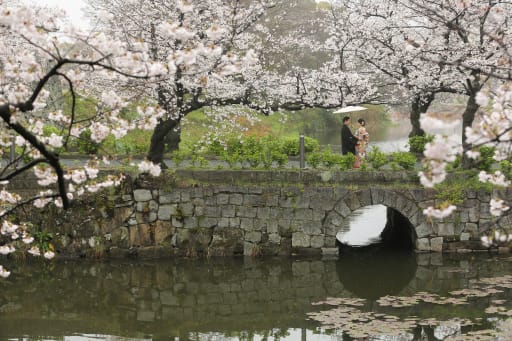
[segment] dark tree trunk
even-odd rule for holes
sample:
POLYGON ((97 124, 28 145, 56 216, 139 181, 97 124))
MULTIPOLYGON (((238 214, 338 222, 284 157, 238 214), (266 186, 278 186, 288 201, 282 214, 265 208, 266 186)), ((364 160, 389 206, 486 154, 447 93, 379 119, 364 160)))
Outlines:
POLYGON ((147 155, 147 159, 152 162, 156 164, 161 164, 162 168, 165 168, 165 164, 163 162, 163 156, 165 149, 166 136, 174 130, 179 125, 180 121, 179 119, 167 119, 169 120, 160 121, 155 128, 152 135, 151 140, 150 147, 147 155))
POLYGON ((478 90, 469 96, 463 116, 462 135, 462 144, 463 148, 462 163, 462 167, 465 169, 470 169, 473 165, 472 159, 468 158, 465 152, 471 149, 471 144, 467 143, 466 139, 467 140, 465 132, 467 127, 471 127, 473 123, 475 116, 476 112, 479 110, 479 106, 476 102, 475 98, 478 90))
POLYGON ((463 113, 462 136, 462 144, 463 148, 462 161, 462 165, 463 169, 470 169, 474 164, 473 160, 466 156, 466 152, 472 148, 471 144, 467 143, 466 133, 465 132, 467 127, 471 127, 475 118, 475 114, 476 114, 480 107, 476 102, 476 97, 477 93, 482 89, 483 84, 480 80, 479 74, 476 71, 472 73, 472 78, 467 80, 466 88, 469 98, 468 98, 465 110, 463 113))
POLYGON ((171 153, 179 149, 179 144, 181 141, 181 125, 178 124, 178 125, 167 134, 164 142, 166 146, 165 151, 171 153))
POLYGON ((423 129, 421 129, 420 122, 421 114, 426 113, 428 109, 435 97, 434 93, 430 93, 426 95, 417 95, 413 100, 411 107, 410 117, 410 121, 412 126, 412 130, 409 135, 409 137, 418 136, 423 136, 425 133, 423 129))

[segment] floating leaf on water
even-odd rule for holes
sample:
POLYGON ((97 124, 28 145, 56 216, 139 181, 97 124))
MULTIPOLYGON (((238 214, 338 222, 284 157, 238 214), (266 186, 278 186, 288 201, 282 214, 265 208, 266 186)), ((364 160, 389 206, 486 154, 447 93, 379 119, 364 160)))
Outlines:
POLYGON ((433 318, 429 318, 431 319, 424 319, 418 322, 420 323, 417 323, 421 326, 434 326, 439 324, 440 323, 437 319, 433 318))
POLYGON ((485 288, 484 290, 476 289, 464 289, 450 292, 451 295, 458 296, 460 295, 468 297, 486 297, 492 294, 501 292, 503 292, 494 288, 485 288))
POLYGON ((504 300, 494 299, 496 300, 492 300, 491 303, 496 305, 500 305, 505 303, 508 301, 504 300))
POLYGON ((326 301, 321 301, 312 303, 312 305, 328 305, 337 306, 341 305, 356 306, 362 306, 366 303, 366 299, 354 298, 334 298, 330 297, 325 300, 326 301))
POLYGON ((507 288, 512 288, 512 276, 510 275, 506 275, 504 276, 489 278, 484 278, 479 280, 478 282, 484 284, 492 285, 507 288))
POLYGON ((503 307, 489 306, 491 307, 489 307, 485 309, 485 313, 490 314, 494 314, 498 313, 504 309, 503 307))

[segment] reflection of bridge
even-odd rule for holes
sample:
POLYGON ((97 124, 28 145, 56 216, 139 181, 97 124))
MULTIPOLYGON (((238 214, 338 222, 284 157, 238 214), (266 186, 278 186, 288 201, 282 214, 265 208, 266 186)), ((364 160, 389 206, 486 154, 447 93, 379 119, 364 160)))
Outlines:
MULTIPOLYGON (((170 179, 138 179, 109 200, 95 198, 71 212, 68 220, 59 217, 58 221, 48 215, 41 217, 42 223, 61 232, 62 237, 55 242, 59 252, 87 255, 106 252, 115 257, 134 255, 145 257, 157 257, 173 255, 287 255, 299 253, 314 254, 336 251, 336 235, 350 214, 361 207, 380 204, 388 207, 386 227, 382 235, 384 242, 398 246, 411 246, 420 251, 464 251, 482 248, 479 242, 480 235, 495 224, 488 210, 488 203, 491 196, 489 192, 466 190, 464 201, 452 216, 442 221, 427 221, 422 212, 424 208, 436 203, 435 191, 420 187, 415 173, 385 171, 377 172, 354 171, 350 172, 292 171, 233 171, 179 170, 170 179), (87 211, 83 207, 96 208, 87 211)), ((512 199, 512 194, 504 191, 499 197, 512 199)), ((510 219, 503 219, 499 224, 510 225, 510 219)))
MULTIPOLYGON (((174 335, 188 341, 190 332, 213 332, 228 333, 244 331, 260 332, 280 328, 299 328, 315 325, 305 320, 307 312, 326 309, 310 304, 331 297, 366 297, 370 299, 383 294, 409 295, 419 291, 453 290, 474 278, 490 276, 496 271, 496 262, 483 262, 476 266, 466 260, 439 254, 420 254, 408 253, 387 257, 383 253, 371 255, 353 255, 345 259, 324 261, 301 258, 257 259, 249 258, 138 262, 89 262, 82 260, 45 263, 34 262, 9 264, 14 273, 8 280, 0 282, 0 339, 16 339, 21 336, 56 337, 80 333, 116 335, 143 339, 146 332, 154 340, 167 340, 174 335), (371 273, 371 264, 378 264, 385 272, 371 273), (355 290, 352 282, 356 279, 361 282, 355 290)), ((407 309, 407 314, 421 316, 423 312, 407 309)), ((373 310, 387 309, 374 305, 373 310)))

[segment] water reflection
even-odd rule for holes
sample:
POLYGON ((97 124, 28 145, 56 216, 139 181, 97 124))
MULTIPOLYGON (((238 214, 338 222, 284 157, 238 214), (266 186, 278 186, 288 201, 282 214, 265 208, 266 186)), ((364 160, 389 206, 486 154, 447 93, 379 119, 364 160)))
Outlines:
MULTIPOLYGON (((0 281, 0 340, 19 340, 25 339, 54 340, 240 340, 278 339, 283 340, 328 340, 333 332, 321 329, 318 322, 306 319, 308 312, 318 311, 319 307, 311 304, 332 297, 359 297, 373 300, 386 294, 411 295, 423 291, 444 295, 450 291, 467 287, 476 279, 507 274, 512 270, 511 260, 487 255, 388 254, 380 249, 368 254, 343 254, 339 260, 288 258, 254 259, 250 258, 141 262, 137 261, 111 262, 64 261, 48 263, 13 263, 8 266, 14 271, 10 278, 0 281)), ((411 308, 403 313, 422 317, 469 316, 481 316, 489 300, 463 307, 446 306, 433 308, 424 305, 411 308)), ((386 308, 371 305, 366 307, 381 312, 386 308)))
POLYGON ((415 276, 417 268, 416 254, 412 252, 395 251, 381 246, 376 246, 363 250, 355 250, 344 252, 337 263, 337 270, 340 281, 345 288, 360 298, 374 300, 387 295, 398 295, 408 286, 415 276))
POLYGON ((92 334, 82 334, 84 335, 80 335, 64 336, 63 339, 65 341, 90 341, 94 340, 115 341, 150 341, 153 339, 149 338, 128 338, 117 336, 110 335, 92 334))

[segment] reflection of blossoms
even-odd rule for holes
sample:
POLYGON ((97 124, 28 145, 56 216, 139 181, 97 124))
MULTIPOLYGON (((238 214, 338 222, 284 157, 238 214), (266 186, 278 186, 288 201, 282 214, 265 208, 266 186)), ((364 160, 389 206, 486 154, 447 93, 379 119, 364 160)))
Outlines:
POLYGON ((44 254, 44 258, 49 259, 50 259, 54 258, 55 254, 53 251, 46 251, 44 254))
POLYGON ((512 242, 512 234, 501 233, 500 231, 494 231, 494 233, 490 235, 485 235, 481 237, 481 241, 483 246, 487 248, 499 246, 500 244, 502 245, 506 243, 512 242))
POLYGON ((40 256, 41 254, 41 252, 39 248, 40 247, 34 246, 31 248, 30 248, 27 252, 32 255, 35 256, 40 256))
POLYGON ((2 265, 0 265, 0 277, 6 278, 7 277, 10 275, 10 272, 5 269, 4 269, 2 265))
POLYGON ((4 245, 0 246, 0 254, 5 255, 7 255, 14 252, 15 250, 16 249, 12 246, 8 245, 4 245))

